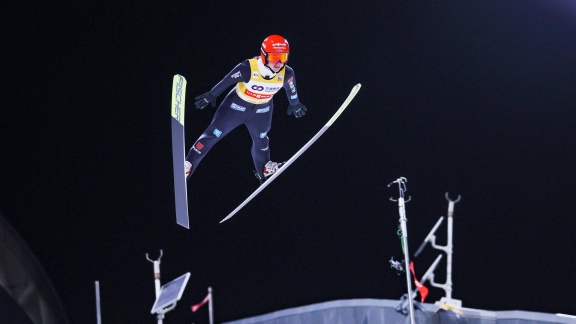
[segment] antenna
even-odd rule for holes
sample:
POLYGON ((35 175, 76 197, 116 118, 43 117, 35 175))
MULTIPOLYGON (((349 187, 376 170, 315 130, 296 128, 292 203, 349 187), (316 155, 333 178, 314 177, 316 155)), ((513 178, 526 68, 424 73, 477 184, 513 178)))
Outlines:
MULTIPOLYGON (((409 263, 410 263, 408 247, 408 239, 407 224, 407 219, 405 209, 405 202, 410 201, 410 197, 405 201, 404 196, 404 192, 408 190, 406 186, 407 178, 401 177, 389 184, 388 183, 388 187, 397 182, 399 189, 399 197, 397 200, 390 198, 391 201, 399 202, 398 203, 400 219, 402 246, 404 254, 405 269, 409 269, 409 263)), ((409 305, 410 323, 413 324, 415 323, 414 314, 414 308, 412 298, 409 298, 409 305)), ((410 271, 406 270, 407 291, 410 295, 412 291, 410 271)))

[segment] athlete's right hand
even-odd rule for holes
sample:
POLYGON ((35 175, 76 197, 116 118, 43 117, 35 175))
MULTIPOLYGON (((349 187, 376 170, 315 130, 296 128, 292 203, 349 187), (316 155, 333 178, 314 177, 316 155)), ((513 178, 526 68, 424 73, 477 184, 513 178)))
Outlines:
POLYGON ((212 107, 216 107, 216 97, 214 96, 209 92, 203 94, 196 97, 195 98, 195 105, 197 109, 203 109, 210 103, 212 107))

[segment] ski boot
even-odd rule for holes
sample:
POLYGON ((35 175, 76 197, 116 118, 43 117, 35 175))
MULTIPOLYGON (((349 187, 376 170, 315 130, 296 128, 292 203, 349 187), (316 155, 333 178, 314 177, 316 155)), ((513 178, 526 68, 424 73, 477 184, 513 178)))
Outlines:
POLYGON ((285 162, 281 162, 279 163, 271 161, 267 162, 263 169, 264 178, 258 172, 254 171, 256 177, 259 181, 261 185, 262 184, 280 168, 285 164, 285 162))
POLYGON ((192 164, 188 161, 186 159, 185 164, 185 175, 187 181, 191 176, 192 172, 192 164))

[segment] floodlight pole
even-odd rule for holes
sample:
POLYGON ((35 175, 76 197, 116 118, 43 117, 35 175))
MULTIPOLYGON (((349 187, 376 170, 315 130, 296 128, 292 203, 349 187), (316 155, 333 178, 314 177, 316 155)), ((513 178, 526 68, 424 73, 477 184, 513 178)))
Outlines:
MULTIPOLYGON (((404 255, 406 274, 407 288, 407 292, 410 297, 412 291, 411 278, 410 271, 408 271, 410 262, 409 253, 408 247, 407 220, 405 209, 405 202, 410 201, 410 197, 407 201, 405 201, 404 197, 404 193, 407 189, 406 186, 407 178, 401 177, 389 184, 388 183, 388 187, 395 183, 397 183, 399 187, 399 197, 397 200, 390 198, 391 201, 399 202, 398 203, 400 218, 399 218, 402 233, 401 234, 402 244, 404 255)), ((415 324, 414 313, 414 307, 412 298, 408 298, 409 300, 409 310, 410 320, 411 324, 415 324)))
MULTIPOLYGON (((146 256, 147 260, 153 263, 154 271, 155 290, 155 294, 156 298, 158 298, 160 294, 161 290, 160 271, 160 261, 163 254, 163 252, 161 248, 160 253, 160 254, 157 260, 153 260, 149 258, 148 253, 146 253, 146 256)), ((158 324, 162 324, 163 323, 164 313, 158 313, 157 316, 157 322, 158 324)))

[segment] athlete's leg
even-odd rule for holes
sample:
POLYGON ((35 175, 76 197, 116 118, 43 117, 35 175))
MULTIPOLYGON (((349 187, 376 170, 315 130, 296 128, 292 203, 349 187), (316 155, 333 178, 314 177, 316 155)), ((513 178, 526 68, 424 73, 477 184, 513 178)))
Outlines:
POLYGON ((186 160, 192 164, 192 173, 196 170, 201 161, 215 144, 224 137, 231 131, 244 122, 245 117, 245 113, 242 109, 241 105, 234 102, 240 102, 240 99, 234 94, 227 96, 216 111, 211 123, 193 145, 186 156, 186 160))
POLYGON ((268 104, 255 105, 254 109, 248 117, 245 123, 250 133, 253 142, 251 151, 254 164, 256 170, 261 177, 264 178, 263 172, 264 166, 270 159, 270 153, 268 133, 271 127, 273 108, 273 104, 271 100, 268 104))

